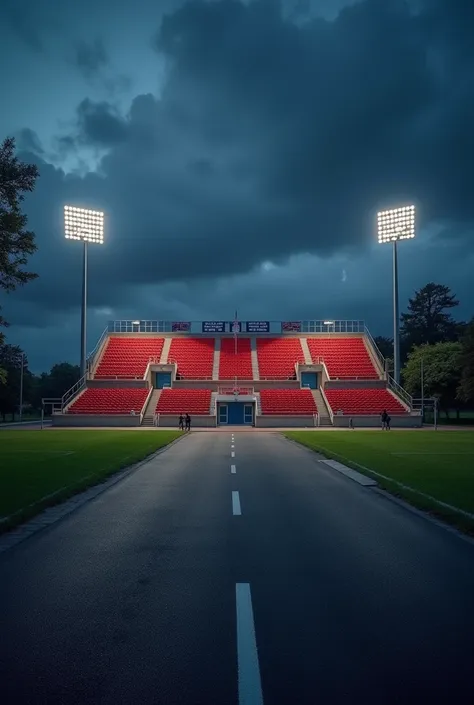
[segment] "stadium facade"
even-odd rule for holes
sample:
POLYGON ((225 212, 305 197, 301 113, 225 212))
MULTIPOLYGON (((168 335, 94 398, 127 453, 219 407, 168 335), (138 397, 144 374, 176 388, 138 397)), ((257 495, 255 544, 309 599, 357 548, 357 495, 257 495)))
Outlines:
POLYGON ((388 374, 385 361, 363 321, 339 320, 275 321, 238 321, 237 317, 232 321, 175 322, 155 320, 123 320, 110 322, 88 359, 87 374, 54 406, 53 421, 54 426, 149 427, 176 427, 180 413, 190 413, 193 427, 211 427, 235 425, 273 428, 282 427, 349 426, 351 422, 356 427, 376 427, 380 425, 380 414, 385 408, 391 417, 393 426, 416 427, 421 425, 421 414, 413 408, 413 400, 388 374))

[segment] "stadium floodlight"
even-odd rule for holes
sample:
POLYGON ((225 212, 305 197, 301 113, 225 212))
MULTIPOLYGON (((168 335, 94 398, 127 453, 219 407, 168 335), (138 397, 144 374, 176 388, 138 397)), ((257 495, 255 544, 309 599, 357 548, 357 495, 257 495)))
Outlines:
POLYGON ((400 382, 400 347, 399 324, 398 267, 398 258, 397 245, 398 241, 412 239, 415 237, 415 206, 411 205, 378 212, 377 216, 378 232, 378 240, 379 244, 393 243, 393 293, 394 337, 394 378, 398 385, 400 382))
POLYGON ((323 324, 326 325, 334 325, 334 321, 331 321, 327 320, 329 321, 324 321, 323 324))
POLYGON ((140 325, 140 321, 138 320, 134 320, 133 322, 132 320, 132 325, 140 325))
POLYGON ((104 212, 76 207, 77 206, 64 205, 64 221, 65 235, 66 239, 80 241, 83 243, 83 267, 82 290, 81 329, 81 343, 80 370, 81 378, 86 374, 87 354, 86 328, 87 324, 87 283, 88 261, 88 244, 103 244, 104 240, 104 212))

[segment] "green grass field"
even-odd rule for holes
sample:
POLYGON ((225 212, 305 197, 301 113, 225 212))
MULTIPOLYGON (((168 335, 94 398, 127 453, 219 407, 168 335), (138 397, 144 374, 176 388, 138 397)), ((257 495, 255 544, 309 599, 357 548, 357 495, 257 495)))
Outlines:
POLYGON ((5 430, 0 432, 0 531, 5 530, 33 516, 43 509, 103 480, 113 473, 139 461, 172 441, 180 435, 178 431, 107 431, 55 430, 39 431, 5 430))
POLYGON ((474 530, 474 521, 458 513, 450 511, 433 501, 401 487, 395 483, 400 483, 437 500, 474 515, 474 431, 392 431, 388 432, 376 431, 345 432, 303 431, 289 432, 284 434, 289 438, 303 444, 327 457, 333 458, 370 475, 370 470, 384 475, 387 479, 374 476, 383 488, 406 499, 419 508, 429 511, 469 531, 474 530))

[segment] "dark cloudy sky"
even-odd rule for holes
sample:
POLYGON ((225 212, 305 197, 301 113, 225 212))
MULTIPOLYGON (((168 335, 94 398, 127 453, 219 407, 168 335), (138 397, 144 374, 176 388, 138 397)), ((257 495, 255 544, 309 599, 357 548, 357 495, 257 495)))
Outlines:
POLYGON ((243 319, 364 318, 374 334, 391 334, 391 248, 375 245, 374 214, 378 208, 413 200, 419 208, 418 238, 400 247, 401 305, 415 289, 431 280, 452 286, 462 302, 458 316, 468 318, 474 313, 473 267, 474 263, 474 2, 470 0, 286 0, 224 1, 130 0, 42 0, 2 0, 0 7, 0 64, 3 73, 0 136, 15 135, 26 159, 38 161, 42 175, 26 206, 40 249, 30 263, 41 278, 1 302, 12 325, 7 338, 25 348, 35 372, 59 360, 79 361, 80 247, 63 239, 61 216, 64 202, 105 210, 107 244, 90 251, 89 350, 110 318, 182 319, 231 318, 236 307, 243 319))

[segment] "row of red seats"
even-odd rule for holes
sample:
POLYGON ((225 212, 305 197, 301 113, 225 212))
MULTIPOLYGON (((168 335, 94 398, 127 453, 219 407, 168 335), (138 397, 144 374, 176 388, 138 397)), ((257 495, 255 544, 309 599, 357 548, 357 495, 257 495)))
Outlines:
POLYGON ((307 338, 308 345, 312 359, 316 362, 319 358, 323 359, 331 378, 351 378, 378 379, 379 375, 372 361, 362 338, 307 338))
POLYGON ((94 376, 96 379, 117 378, 143 378, 150 357, 154 357, 159 361, 163 349, 164 339, 147 337, 139 338, 126 337, 122 338, 111 337, 108 341, 94 376))
POLYGON ((87 388, 69 408, 68 413, 73 414, 99 414, 103 415, 130 414, 133 410, 137 415, 141 413, 149 392, 147 388, 142 389, 126 388, 87 388))
POLYGON ((408 413, 406 409, 391 392, 383 388, 365 388, 363 389, 325 389, 325 395, 334 413, 340 410, 346 415, 369 415, 380 414, 385 408, 390 415, 399 415, 408 413))
POLYGON ((261 406, 262 414, 267 415, 312 415, 317 413, 317 409, 312 392, 308 389, 269 389, 260 391, 261 406))
POLYGON ((233 338, 222 338, 221 343, 219 369, 219 380, 226 380, 236 379, 245 380, 249 380, 253 379, 252 363, 251 356, 251 343, 250 338, 237 338, 237 355, 235 351, 236 343, 233 338))
POLYGON ((156 413, 178 415, 187 413, 191 414, 210 414, 211 396, 211 390, 205 389, 174 389, 166 388, 161 391, 156 408, 156 413))

